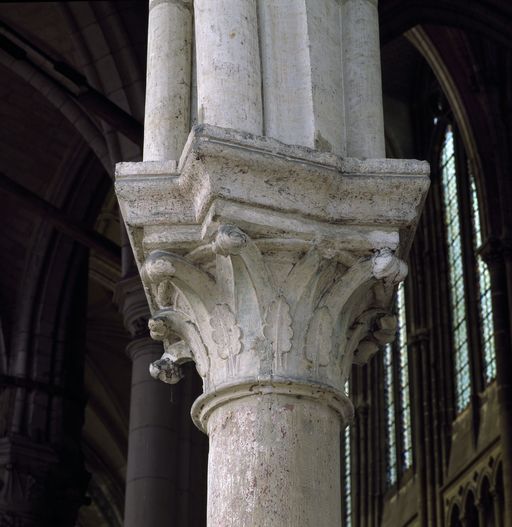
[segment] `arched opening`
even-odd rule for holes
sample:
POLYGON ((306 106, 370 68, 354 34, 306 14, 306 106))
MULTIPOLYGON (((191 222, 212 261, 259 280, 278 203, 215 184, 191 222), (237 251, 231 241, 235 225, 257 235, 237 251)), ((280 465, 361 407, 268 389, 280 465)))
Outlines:
POLYGON ((480 502, 482 510, 482 515, 485 527, 496 527, 496 523, 495 519, 493 499, 492 498, 490 488, 489 478, 485 477, 482 483, 481 489, 480 502))
POLYGON ((466 501, 464 515, 465 521, 464 523, 465 527, 479 527, 479 521, 478 510, 476 506, 474 494, 470 491, 467 496, 466 501))
POLYGON ((497 470, 495 486, 495 507, 496 527, 504 527, 504 520, 505 508, 504 495, 503 472, 503 468, 501 462, 497 470))
POLYGON ((460 510, 459 508, 456 504, 452 509, 452 511, 450 517, 450 524, 449 522, 450 527, 462 527, 462 524, 460 518, 460 510))

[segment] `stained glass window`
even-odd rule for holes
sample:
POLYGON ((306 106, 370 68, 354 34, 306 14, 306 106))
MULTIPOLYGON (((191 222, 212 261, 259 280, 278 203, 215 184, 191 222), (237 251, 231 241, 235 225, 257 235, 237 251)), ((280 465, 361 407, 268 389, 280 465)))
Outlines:
POLYGON ((394 484, 397 480, 397 467, 396 444, 396 426, 394 396, 395 391, 393 370, 393 350, 391 344, 386 344, 384 351, 384 379, 385 401, 385 411, 386 433, 387 442, 386 447, 386 475, 388 484, 394 484))
POLYGON ((470 403, 471 384, 467 323, 466 296, 464 282, 464 273, 458 188, 453 130, 449 125, 446 131, 441 152, 441 179, 444 208, 444 218, 447 242, 447 251, 449 268, 448 273, 449 277, 452 318, 452 325, 455 365, 456 407, 459 413, 470 403))
POLYGON ((470 193, 471 201, 474 251, 476 255, 479 301, 479 312, 481 324, 483 351, 484 377, 487 384, 491 382, 496 376, 496 362, 492 307, 490 277, 489 271, 486 263, 478 252, 482 245, 482 238, 479 203, 474 175, 470 172, 470 193))
POLYGON ((411 411, 409 377, 409 369, 407 339, 407 327, 404 286, 403 282, 399 284, 396 297, 396 307, 398 324, 397 331, 396 343, 398 358, 398 382, 400 398, 400 435, 402 442, 401 448, 402 464, 402 470, 407 470, 412 464, 412 442, 411 411))
POLYGON ((392 485, 397 482, 399 475, 412 466, 412 440, 411 413, 407 335, 407 328, 404 286, 402 282, 398 288, 395 300, 395 310, 397 318, 397 333, 395 343, 386 345, 384 349, 384 365, 385 414, 387 445, 386 474, 388 484, 392 485))

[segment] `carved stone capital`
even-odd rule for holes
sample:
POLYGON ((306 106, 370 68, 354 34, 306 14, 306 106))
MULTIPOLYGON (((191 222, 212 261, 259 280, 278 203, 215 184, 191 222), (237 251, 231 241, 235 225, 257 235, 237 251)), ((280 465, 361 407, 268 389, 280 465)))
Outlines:
POLYGON ((282 144, 274 140, 203 125, 192 131, 178 167, 156 162, 118 165, 116 188, 152 314, 149 326, 152 337, 164 343, 165 355, 152 366, 152 375, 166 382, 178 382, 180 363, 193 360, 204 381, 204 394, 195 407, 196 422, 204 427, 203 412, 217 396, 237 398, 253 390, 280 390, 289 385, 313 398, 315 390, 322 392, 332 406, 343 413, 336 401, 347 401, 342 389, 354 362, 363 364, 383 344, 393 339, 397 320, 388 311, 394 288, 408 273, 403 257, 407 252, 428 186, 428 164, 412 161, 342 159, 334 155, 282 144))
POLYGON ((150 367, 154 377, 169 383, 177 382, 182 377, 178 366, 185 361, 194 361, 203 380, 206 394, 224 392, 236 396, 233 385, 272 386, 295 384, 308 386, 310 390, 328 391, 342 401, 341 388, 347 380, 353 361, 364 362, 384 343, 394 339, 396 319, 386 311, 394 284, 405 276, 406 266, 388 249, 378 250, 366 256, 353 254, 349 264, 338 254, 322 254, 322 249, 312 244, 307 252, 298 251, 282 240, 269 250, 264 240, 253 240, 235 225, 220 225, 217 232, 201 248, 186 256, 159 250, 150 252, 142 268, 143 281, 155 307, 149 326, 152 338, 164 342, 165 355, 150 367), (183 340, 176 343, 176 335, 183 340))

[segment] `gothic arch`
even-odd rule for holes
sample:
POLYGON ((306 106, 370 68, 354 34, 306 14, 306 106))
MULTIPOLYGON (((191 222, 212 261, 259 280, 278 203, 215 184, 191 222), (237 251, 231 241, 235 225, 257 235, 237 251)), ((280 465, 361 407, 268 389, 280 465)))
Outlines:
POLYGON ((491 2, 493 7, 489 9, 489 3, 479 2, 468 3, 463 0, 425 0, 413 3, 401 0, 394 0, 382 4, 380 11, 381 27, 381 40, 386 42, 405 32, 416 25, 433 24, 460 28, 469 31, 473 31, 486 36, 508 47, 512 47, 512 40, 506 18, 511 16, 510 8, 498 2, 491 2))
POLYGON ((449 509, 448 508, 447 525, 450 527, 462 527, 462 525, 460 521, 460 505, 459 503, 454 501, 449 509))
MULTIPOLYGON (((479 69, 478 62, 486 59, 475 57, 473 47, 475 39, 470 32, 476 32, 481 40, 489 39, 510 49, 512 44, 506 25, 507 18, 500 11, 501 7, 505 13, 510 8, 497 5, 490 9, 479 2, 467 6, 458 0, 426 2, 412 4, 398 0, 381 4, 381 29, 382 41, 386 43, 403 33, 423 56, 434 73, 453 111, 472 171, 475 175, 479 193, 482 198, 484 229, 491 235, 497 237, 501 236, 502 214, 507 210, 506 203, 510 193, 500 182, 503 160, 495 158, 496 145, 503 141, 501 129, 496 129, 500 113, 496 99, 489 96, 485 85, 481 86, 478 94, 467 82, 475 69, 479 69), (489 210, 486 206, 489 196, 503 196, 502 205, 489 210), (439 42, 449 34, 451 40, 450 45, 439 47, 439 42), (437 43, 431 37, 437 32, 443 32, 437 43), (428 30, 420 24, 433 24, 428 30), (506 36, 505 41, 497 35, 506 36), (478 130, 478 140, 474 134, 478 130), (397 26, 396 20, 402 20, 397 26), (465 33, 455 28, 463 29, 465 33)), ((485 83, 485 79, 478 79, 479 84, 485 83)))
POLYGON ((463 506, 462 509, 462 516, 464 519, 464 523, 465 527, 484 527, 479 525, 479 519, 476 504, 475 492, 472 486, 468 486, 462 501, 463 506))

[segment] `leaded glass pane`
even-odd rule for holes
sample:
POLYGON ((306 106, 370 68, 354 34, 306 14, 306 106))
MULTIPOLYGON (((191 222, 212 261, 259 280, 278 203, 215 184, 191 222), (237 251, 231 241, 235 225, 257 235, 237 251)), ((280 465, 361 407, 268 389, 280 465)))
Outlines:
MULTIPOLYGON (((351 479, 352 475, 351 468, 351 427, 347 426, 344 431, 343 436, 343 465, 342 469, 343 471, 343 527, 352 527, 352 488, 351 479)), ((345 392, 348 396, 349 390, 349 384, 347 380, 345 384, 345 392)))
POLYGON ((475 179, 472 173, 470 179, 472 218, 474 238, 474 248, 476 255, 478 277, 479 295, 479 306, 482 336, 484 367, 484 375, 486 383, 490 383, 496 377, 496 364, 494 332, 491 293, 490 275, 487 265, 478 253, 478 249, 482 246, 482 237, 479 204, 475 179))
POLYGON ((407 470, 412 464, 412 439, 411 416, 410 391, 409 378, 408 352, 407 339, 407 327, 404 284, 403 282, 399 284, 396 297, 396 310, 398 323, 396 344, 399 362, 398 377, 400 400, 400 436, 402 440, 402 451, 401 456, 402 466, 402 470, 407 470))
POLYGON ((448 255, 453 331, 453 339, 455 358, 456 405, 458 413, 469 404, 471 389, 466 304, 464 281, 462 244, 455 159, 453 130, 449 126, 445 135, 443 147, 441 153, 441 177, 444 208, 444 218, 446 230, 448 255))
POLYGON ((397 479, 396 430, 394 391, 393 364, 393 352, 391 344, 387 344, 384 349, 384 375, 385 409, 386 436, 387 442, 387 450, 386 469, 387 483, 392 484, 396 483, 397 479))

